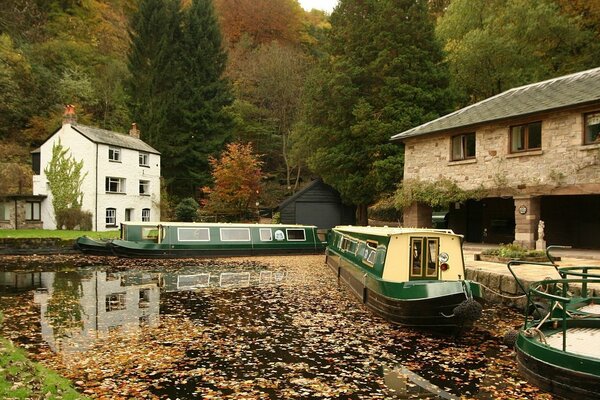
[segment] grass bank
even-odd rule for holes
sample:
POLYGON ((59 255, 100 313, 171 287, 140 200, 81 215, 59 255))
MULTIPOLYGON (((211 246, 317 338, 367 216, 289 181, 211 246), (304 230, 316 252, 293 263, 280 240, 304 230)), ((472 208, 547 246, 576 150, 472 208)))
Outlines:
POLYGON ((80 231, 58 230, 29 229, 19 230, 14 230, 0 229, 0 238, 47 238, 74 239, 85 235, 94 238, 118 238, 119 234, 119 230, 115 230, 99 232, 91 231, 80 231))
POLYGON ((5 399, 88 399, 76 391, 68 380, 62 377, 55 372, 43 366, 28 359, 24 351, 15 347, 11 342, 4 338, 0 337, 0 398, 5 399))

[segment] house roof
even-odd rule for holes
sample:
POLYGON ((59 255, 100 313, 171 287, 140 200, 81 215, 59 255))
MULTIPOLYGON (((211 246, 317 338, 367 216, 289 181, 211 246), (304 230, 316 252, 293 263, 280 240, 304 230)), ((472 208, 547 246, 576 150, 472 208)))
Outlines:
POLYGON ((106 144, 150 153, 160 154, 161 153, 140 139, 134 137, 129 135, 93 127, 78 124, 76 125, 70 125, 73 129, 80 133, 94 143, 106 144))
POLYGON ((454 129, 466 127, 488 122, 526 115, 573 106, 582 105, 600 100, 600 67, 536 83, 514 88, 411 129, 397 134, 391 137, 391 141, 400 141, 406 138, 454 129))

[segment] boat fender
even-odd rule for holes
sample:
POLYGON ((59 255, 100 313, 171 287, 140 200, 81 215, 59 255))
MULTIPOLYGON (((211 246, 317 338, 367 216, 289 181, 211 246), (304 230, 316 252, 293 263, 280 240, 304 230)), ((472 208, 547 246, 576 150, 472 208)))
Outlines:
POLYGON ((466 321, 476 321, 481 317, 482 313, 482 307, 480 303, 473 299, 467 299, 454 308, 453 311, 454 316, 459 320, 466 321))
POLYGON ((504 334, 503 341, 504 344, 509 347, 514 347, 515 344, 518 336, 519 332, 518 330, 513 329, 508 331, 504 334))

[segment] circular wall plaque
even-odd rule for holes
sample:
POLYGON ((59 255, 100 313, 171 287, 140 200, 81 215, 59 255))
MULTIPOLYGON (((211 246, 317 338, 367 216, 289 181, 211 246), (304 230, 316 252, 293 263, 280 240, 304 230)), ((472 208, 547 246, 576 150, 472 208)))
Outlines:
POLYGON ((521 205, 519 208, 519 213, 523 215, 524 213, 525 215, 527 211, 527 207, 525 205, 521 205))

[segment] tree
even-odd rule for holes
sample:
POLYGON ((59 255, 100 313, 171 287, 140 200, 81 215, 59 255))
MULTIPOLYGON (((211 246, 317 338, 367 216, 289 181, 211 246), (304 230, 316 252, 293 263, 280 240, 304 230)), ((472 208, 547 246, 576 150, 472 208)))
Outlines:
POLYGON ((175 216, 177 221, 186 222, 194 222, 198 221, 198 214, 199 206, 194 198, 188 197, 179 202, 175 208, 175 216))
POLYGON ((453 83, 463 98, 462 105, 479 101, 514 87, 586 69, 597 66, 597 60, 600 55, 600 47, 595 30, 586 28, 580 21, 579 17, 563 14, 554 0, 541 0, 533 2, 526 0, 453 0, 438 25, 437 34, 445 44, 453 83))
POLYGON ((210 161, 214 183, 213 189, 205 188, 204 191, 209 194, 205 207, 213 212, 234 215, 239 218, 246 218, 250 213, 251 209, 259 199, 262 178, 261 161, 253 152, 251 144, 229 143, 219 159, 210 157, 210 161))
MULTIPOLYGON (((83 161, 76 161, 69 152, 68 148, 64 148, 59 140, 58 142, 53 145, 52 153, 52 157, 48 165, 44 171, 48 180, 49 187, 52 194, 52 203, 55 215, 60 216, 65 210, 72 209, 81 209, 83 198, 83 193, 81 190, 81 186, 86 174, 82 175, 83 161)), ((57 226, 60 230, 63 224, 57 221, 57 226)))
POLYGON ((309 167, 340 192, 344 201, 358 206, 358 223, 367 224, 367 207, 378 199, 381 194, 392 192, 402 176, 402 148, 388 142, 392 135, 432 119, 448 111, 451 103, 448 87, 448 73, 442 61, 441 48, 435 39, 433 25, 428 13, 426 1, 400 0, 341 0, 331 17, 331 29, 328 42, 329 57, 308 79, 302 120, 293 133, 294 146, 298 152, 305 155, 309 167))

